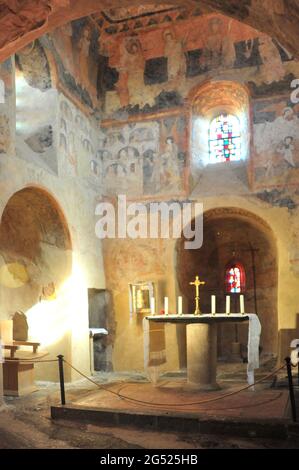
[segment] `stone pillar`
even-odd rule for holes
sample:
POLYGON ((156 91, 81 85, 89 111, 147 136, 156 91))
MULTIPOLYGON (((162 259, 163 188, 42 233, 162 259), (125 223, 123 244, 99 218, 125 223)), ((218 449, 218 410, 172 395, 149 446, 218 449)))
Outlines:
POLYGON ((217 390, 219 387, 216 382, 217 352, 217 324, 212 324, 199 323, 197 324, 187 324, 187 389, 202 390, 217 390))

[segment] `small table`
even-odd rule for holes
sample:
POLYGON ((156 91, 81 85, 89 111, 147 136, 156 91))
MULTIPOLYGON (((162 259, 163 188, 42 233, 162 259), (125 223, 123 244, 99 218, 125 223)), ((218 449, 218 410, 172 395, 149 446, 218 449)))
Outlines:
POLYGON ((219 389, 216 380, 217 358, 217 323, 242 322, 248 322, 252 314, 229 314, 218 314, 214 315, 210 314, 203 314, 197 316, 193 315, 157 315, 147 316, 145 319, 151 322, 179 324, 186 324, 187 346, 187 388, 197 390, 215 390, 219 389))
POLYGON ((3 387, 5 396, 22 396, 33 392, 37 390, 34 377, 34 361, 39 360, 49 354, 46 351, 38 352, 38 348, 41 343, 22 341, 14 341, 10 344, 1 345, 4 350, 3 377, 3 387), (27 346, 32 348, 32 352, 27 350, 21 350, 19 346, 27 346))

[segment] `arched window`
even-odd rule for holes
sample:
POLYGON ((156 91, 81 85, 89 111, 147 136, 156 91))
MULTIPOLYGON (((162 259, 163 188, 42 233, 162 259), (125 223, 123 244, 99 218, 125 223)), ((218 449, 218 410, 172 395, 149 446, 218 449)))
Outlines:
POLYGON ((240 123, 238 118, 234 115, 222 114, 212 120, 210 124, 209 135, 209 143, 210 163, 237 161, 241 159, 241 144, 240 123))
POLYGON ((226 270, 226 279, 225 277, 226 285, 226 291, 229 293, 241 293, 245 291, 245 271, 243 266, 239 263, 235 263, 229 265, 226 270))

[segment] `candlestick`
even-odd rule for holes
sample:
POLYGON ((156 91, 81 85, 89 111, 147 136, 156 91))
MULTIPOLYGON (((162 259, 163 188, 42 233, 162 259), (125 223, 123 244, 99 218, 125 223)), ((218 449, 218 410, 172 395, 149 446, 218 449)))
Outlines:
POLYGON ((165 315, 168 315, 169 310, 169 306, 168 297, 165 297, 164 300, 164 309, 165 315))
POLYGON ((178 299, 178 315, 182 315, 183 313, 183 300, 182 296, 179 296, 178 299))
POLYGON ((151 315, 155 315, 155 298, 153 297, 151 297, 150 302, 151 315))
POLYGON ((216 297, 217 296, 213 295, 211 297, 211 311, 212 315, 215 315, 216 313, 216 297))
POLYGON ((244 295, 240 295, 240 312, 243 316, 245 313, 245 306, 244 299, 244 295))
POLYGON ((229 315, 230 315, 230 296, 226 296, 226 314, 229 315))

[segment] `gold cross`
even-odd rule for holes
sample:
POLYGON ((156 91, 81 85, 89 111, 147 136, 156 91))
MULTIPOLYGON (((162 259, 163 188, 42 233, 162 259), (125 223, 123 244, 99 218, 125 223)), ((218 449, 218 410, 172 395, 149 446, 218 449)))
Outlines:
POLYGON ((196 276, 195 280, 194 282, 190 282, 190 285, 194 285, 196 289, 195 306, 195 310, 194 315, 199 315, 201 314, 200 305, 199 288, 201 285, 205 285, 207 283, 204 281, 200 281, 199 276, 196 276))

